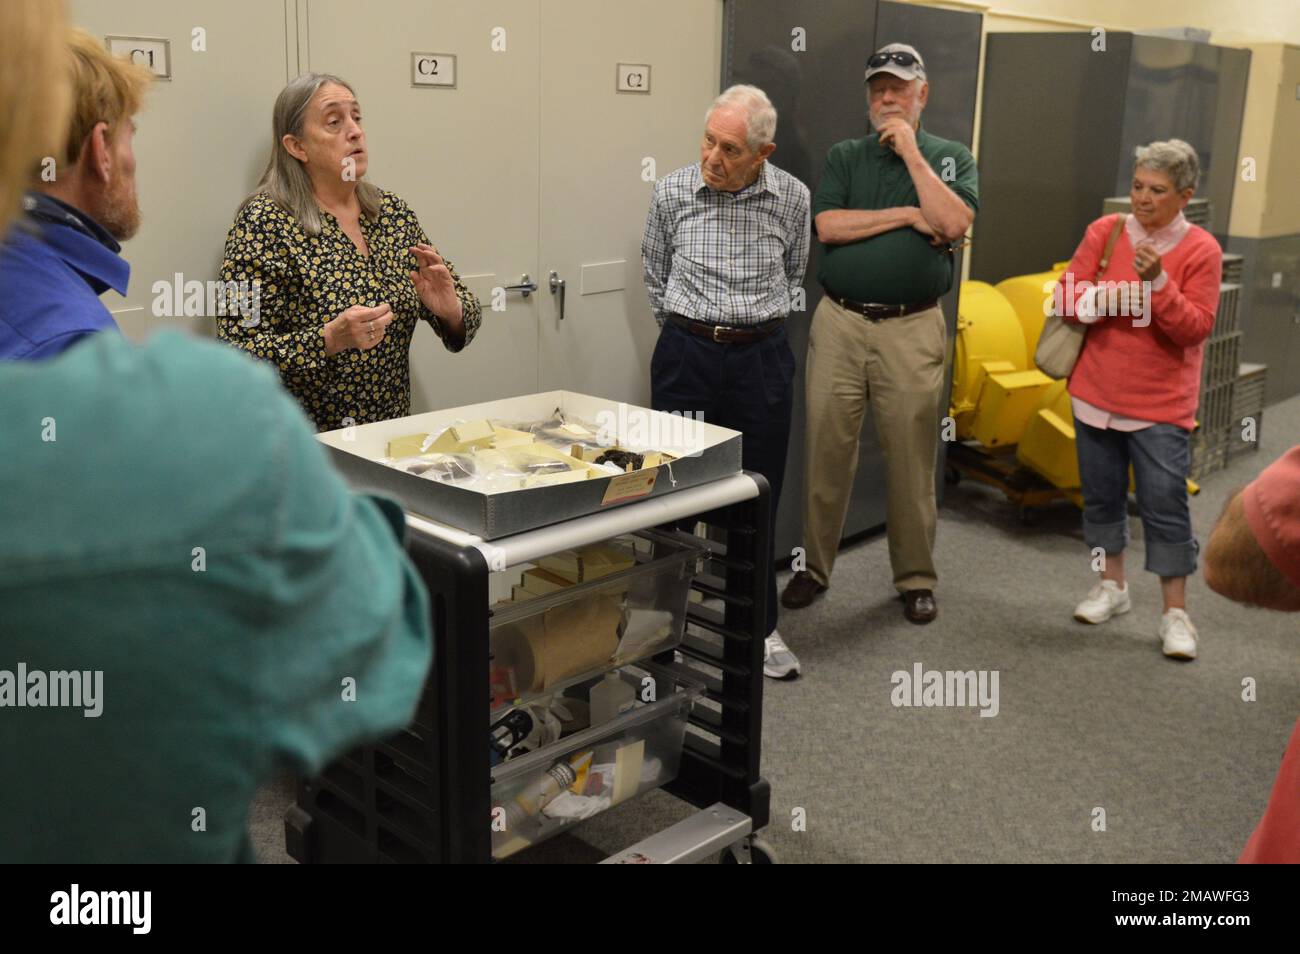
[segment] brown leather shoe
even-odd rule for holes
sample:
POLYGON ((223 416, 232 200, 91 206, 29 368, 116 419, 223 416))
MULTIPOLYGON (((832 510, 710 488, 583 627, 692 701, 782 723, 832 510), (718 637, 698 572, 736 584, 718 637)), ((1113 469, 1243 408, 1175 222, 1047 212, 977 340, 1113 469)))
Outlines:
POLYGON ((903 595, 905 617, 914 624, 926 624, 934 620, 937 615, 937 606, 932 589, 917 589, 906 591, 903 595))
POLYGON ((804 608, 811 604, 816 597, 825 591, 827 587, 820 584, 806 571, 798 571, 785 587, 781 597, 781 604, 788 609, 799 609, 804 608))

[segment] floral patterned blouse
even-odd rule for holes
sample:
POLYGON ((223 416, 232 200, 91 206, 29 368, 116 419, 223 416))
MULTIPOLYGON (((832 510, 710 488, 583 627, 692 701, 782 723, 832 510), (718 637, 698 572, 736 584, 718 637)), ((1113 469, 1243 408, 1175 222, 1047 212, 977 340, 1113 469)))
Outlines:
POLYGON ((371 253, 368 257, 360 252, 332 215, 322 211, 322 230, 317 236, 308 235, 291 215, 265 194, 256 195, 240 210, 227 237, 221 273, 223 283, 237 283, 242 304, 257 303, 256 311, 223 308, 227 315, 216 318, 219 338, 277 366, 284 385, 322 431, 409 415, 411 398, 409 348, 418 320, 428 321, 449 351, 457 352, 473 339, 481 323, 481 304, 462 282, 451 262, 445 260, 463 308, 464 340, 447 338, 437 317, 424 306, 410 277, 417 264, 407 249, 420 242, 431 244, 411 209, 399 196, 384 190, 379 216, 372 222, 363 213, 359 224, 371 253), (389 303, 394 317, 379 345, 366 351, 351 349, 327 356, 321 327, 352 305, 376 306, 389 303))

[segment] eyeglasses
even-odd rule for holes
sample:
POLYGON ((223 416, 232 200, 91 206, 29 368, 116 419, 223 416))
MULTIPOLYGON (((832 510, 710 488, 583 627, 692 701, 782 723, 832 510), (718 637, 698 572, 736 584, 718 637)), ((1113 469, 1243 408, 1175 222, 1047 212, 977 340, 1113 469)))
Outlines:
POLYGON ((877 69, 892 61, 905 68, 921 63, 919 58, 910 52, 905 51, 876 52, 868 59, 868 69, 877 69))

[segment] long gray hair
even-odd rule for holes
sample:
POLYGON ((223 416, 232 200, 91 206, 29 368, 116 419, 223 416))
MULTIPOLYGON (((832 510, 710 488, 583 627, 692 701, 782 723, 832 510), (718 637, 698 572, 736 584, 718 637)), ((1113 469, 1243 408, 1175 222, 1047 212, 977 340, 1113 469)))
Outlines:
MULTIPOLYGON (((285 135, 302 136, 306 108, 320 87, 327 84, 337 84, 356 94, 351 85, 337 75, 311 72, 303 74, 291 81, 277 96, 273 113, 273 138, 271 155, 266 168, 255 190, 245 200, 241 208, 259 194, 266 194, 279 206, 292 215, 308 235, 318 235, 322 227, 319 208, 310 179, 302 162, 290 154, 281 141, 285 135)), ((357 195, 363 214, 373 222, 378 218, 382 197, 378 187, 362 179, 357 181, 357 195)))

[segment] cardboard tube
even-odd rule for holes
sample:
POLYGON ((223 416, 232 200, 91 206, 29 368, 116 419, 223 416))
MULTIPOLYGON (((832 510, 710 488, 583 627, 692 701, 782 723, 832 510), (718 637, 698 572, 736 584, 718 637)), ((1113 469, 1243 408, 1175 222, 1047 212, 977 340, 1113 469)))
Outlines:
POLYGON ((541 692, 569 677, 604 668, 617 649, 623 617, 620 594, 595 594, 554 608, 539 616, 528 617, 501 629, 494 638, 493 652, 499 664, 513 667, 520 691, 541 692))
POLYGON ((544 618, 545 638, 542 690, 566 678, 603 667, 617 649, 622 615, 619 602, 610 595, 598 595, 554 608, 546 613, 544 618))

